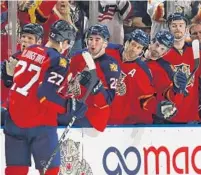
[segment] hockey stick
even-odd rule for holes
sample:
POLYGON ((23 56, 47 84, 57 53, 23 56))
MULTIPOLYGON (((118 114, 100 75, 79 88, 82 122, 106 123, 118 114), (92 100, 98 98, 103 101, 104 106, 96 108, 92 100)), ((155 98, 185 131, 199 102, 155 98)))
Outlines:
MULTIPOLYGON (((84 96, 81 100, 81 101, 85 102, 87 98, 91 92, 93 88, 97 81, 96 68, 94 61, 90 54, 87 52, 83 52, 82 55, 89 69, 89 71, 91 75, 91 82, 87 90, 87 91, 84 96)), ((53 160, 59 150, 62 143, 64 142, 69 131, 76 119, 76 116, 73 116, 71 121, 65 129, 61 137, 60 138, 58 143, 52 154, 45 165, 43 169, 42 175, 45 175, 46 172, 53 160)))
POLYGON ((194 61, 194 68, 192 72, 188 78, 187 81, 187 85, 191 80, 191 79, 194 75, 197 70, 198 70, 200 62, 200 49, 199 42, 197 39, 193 41, 192 44, 193 53, 194 61))

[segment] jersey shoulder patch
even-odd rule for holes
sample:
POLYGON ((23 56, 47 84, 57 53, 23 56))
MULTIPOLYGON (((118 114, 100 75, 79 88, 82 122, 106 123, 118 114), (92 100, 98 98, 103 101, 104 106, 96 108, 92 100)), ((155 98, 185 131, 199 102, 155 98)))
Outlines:
POLYGON ((103 59, 101 59, 101 63, 99 64, 101 64, 101 68, 106 72, 108 72, 108 71, 112 73, 113 71, 113 73, 118 72, 120 72, 120 67, 117 61, 117 60, 110 56, 106 54, 105 55, 103 59))

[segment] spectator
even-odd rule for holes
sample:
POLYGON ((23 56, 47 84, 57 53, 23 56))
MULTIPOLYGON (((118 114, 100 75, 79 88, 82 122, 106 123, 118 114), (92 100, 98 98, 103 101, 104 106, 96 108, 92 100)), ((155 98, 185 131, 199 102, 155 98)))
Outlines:
POLYGON ((75 42, 73 48, 71 50, 71 54, 72 54, 77 51, 81 49, 82 49, 83 44, 82 39, 84 35, 86 21, 89 19, 86 17, 86 14, 84 10, 83 9, 82 4, 83 6, 82 2, 77 1, 73 0, 71 0, 69 1, 70 5, 70 13, 73 24, 75 25, 77 29, 77 33, 75 42))
POLYGON ((194 23, 190 26, 189 30, 190 36, 192 40, 198 39, 200 43, 201 46, 201 23, 194 23))
POLYGON ((18 3, 18 17, 20 21, 21 25, 23 25, 31 22, 32 23, 37 23, 35 22, 43 23, 48 19, 51 12, 53 8, 57 1, 44 1, 46 0, 40 1, 35 1, 19 0, 18 3))
POLYGON ((107 25, 111 35, 110 42, 112 42, 118 44, 123 44, 124 39, 123 20, 125 20, 131 10, 131 4, 129 0, 125 0, 113 1, 100 0, 99 3, 99 12, 98 19, 99 23, 107 25))
POLYGON ((67 22, 73 26, 77 31, 77 29, 73 23, 71 19, 70 10, 70 6, 68 1, 62 0, 58 0, 54 7, 53 8, 50 15, 48 19, 43 25, 45 32, 46 30, 44 37, 44 43, 46 43, 48 39, 48 35, 51 25, 56 21, 60 19, 67 21, 67 22))
POLYGON ((192 3, 191 1, 192 13, 192 17, 193 17, 191 21, 193 23, 197 22, 201 22, 201 2, 199 1, 193 1, 192 3))
POLYGON ((132 10, 133 8, 131 16, 130 14, 128 20, 125 20, 124 25, 125 23, 124 28, 125 32, 123 33, 129 33, 133 31, 133 29, 138 28, 142 29, 143 30, 148 33, 150 33, 151 27, 151 19, 147 12, 146 14, 147 8, 147 0, 145 1, 131 1, 132 8, 132 10), (129 23, 125 22, 128 21, 129 23))
POLYGON ((176 12, 184 14, 189 20, 191 17, 191 1, 167 1, 161 0, 159 1, 148 1, 148 7, 147 11, 150 16, 152 21, 151 34, 151 38, 153 38, 156 34, 159 31, 163 29, 168 29, 166 22, 168 16, 176 12))

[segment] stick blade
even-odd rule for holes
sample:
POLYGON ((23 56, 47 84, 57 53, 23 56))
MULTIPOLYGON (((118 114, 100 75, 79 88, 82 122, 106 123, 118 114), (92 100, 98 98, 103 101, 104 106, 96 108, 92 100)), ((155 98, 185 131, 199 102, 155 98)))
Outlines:
POLYGON ((90 71, 91 70, 96 69, 96 66, 92 57, 90 53, 86 51, 82 52, 82 55, 90 71))
POLYGON ((199 40, 195 39, 197 40, 193 40, 192 45, 193 53, 194 59, 196 59, 200 58, 200 49, 199 40))

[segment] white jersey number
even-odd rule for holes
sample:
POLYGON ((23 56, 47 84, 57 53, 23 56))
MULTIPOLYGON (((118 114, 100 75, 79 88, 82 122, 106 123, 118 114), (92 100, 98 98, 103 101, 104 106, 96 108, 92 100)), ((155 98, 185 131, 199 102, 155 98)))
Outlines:
POLYGON ((111 81, 110 88, 112 89, 116 89, 117 85, 118 79, 114 78, 110 78, 110 83, 111 81))
POLYGON ((53 84, 55 84, 59 86, 60 86, 64 79, 65 78, 61 75, 55 72, 50 72, 51 76, 49 77, 47 81, 53 84))
POLYGON ((27 96, 28 95, 28 91, 38 79, 39 77, 41 68, 40 67, 33 64, 28 65, 26 61, 21 60, 17 63, 16 67, 21 66, 21 67, 14 75, 13 79, 14 79, 21 74, 25 72, 26 68, 28 67, 27 71, 32 72, 34 71, 35 73, 28 83, 22 87, 16 87, 16 83, 15 82, 11 88, 11 90, 14 90, 19 93, 23 95, 23 96, 27 96))

